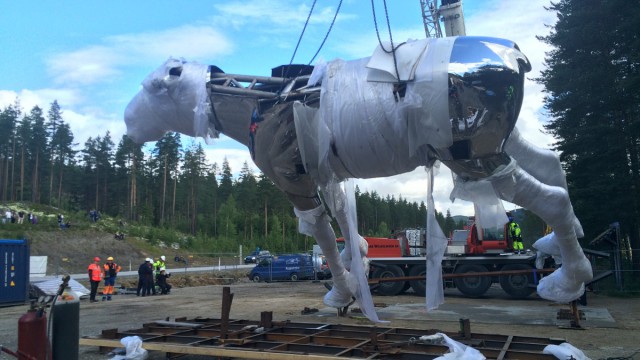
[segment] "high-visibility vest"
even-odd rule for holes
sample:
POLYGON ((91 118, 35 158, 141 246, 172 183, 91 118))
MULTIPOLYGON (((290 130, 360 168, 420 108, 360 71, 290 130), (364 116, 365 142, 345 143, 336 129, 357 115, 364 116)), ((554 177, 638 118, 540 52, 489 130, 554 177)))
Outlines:
POLYGON ((161 260, 158 260, 153 264, 154 266, 155 273, 158 274, 160 273, 160 269, 164 267, 166 267, 166 263, 161 260))
POLYGON ((521 241, 521 230, 518 224, 514 222, 511 222, 510 227, 510 232, 513 240, 517 241, 521 241))
POLYGON ((106 263, 103 265, 104 269, 105 277, 112 277, 116 276, 119 271, 120 273, 121 268, 120 266, 114 263, 106 263))
POLYGON ((93 263, 89 265, 88 269, 90 272, 90 280, 93 281, 100 281, 102 278, 102 271, 99 265, 93 263))

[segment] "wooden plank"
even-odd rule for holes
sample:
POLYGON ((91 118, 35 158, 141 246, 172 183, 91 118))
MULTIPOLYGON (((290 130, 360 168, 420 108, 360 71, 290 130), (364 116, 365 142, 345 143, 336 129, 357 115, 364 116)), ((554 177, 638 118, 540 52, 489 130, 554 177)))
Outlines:
MULTIPOLYGON (((249 359, 266 360, 298 360, 302 358, 306 360, 343 360, 346 358, 337 356, 293 353, 254 351, 250 350, 213 347, 182 345, 151 343, 143 343, 143 348, 149 351, 158 351, 168 353, 191 355, 200 355, 226 357, 249 359)), ((91 338, 81 338, 79 342, 82 345, 118 348, 124 347, 119 340, 111 340, 91 338)))
POLYGON ((513 336, 511 335, 510 335, 505 342, 496 360, 503 360, 505 356, 507 351, 509 350, 510 344, 511 344, 513 340, 513 336))

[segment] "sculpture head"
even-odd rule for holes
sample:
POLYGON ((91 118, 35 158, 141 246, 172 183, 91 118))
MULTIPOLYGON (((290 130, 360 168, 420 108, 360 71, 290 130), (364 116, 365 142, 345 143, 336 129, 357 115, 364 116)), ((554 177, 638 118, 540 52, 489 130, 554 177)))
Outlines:
POLYGON ((161 66, 145 78, 142 84, 142 88, 130 102, 125 111, 125 121, 127 128, 127 135, 136 143, 158 140, 168 131, 174 131, 194 137, 214 138, 218 135, 209 128, 209 122, 208 113, 210 108, 206 87, 208 66, 196 63, 170 58, 161 66))

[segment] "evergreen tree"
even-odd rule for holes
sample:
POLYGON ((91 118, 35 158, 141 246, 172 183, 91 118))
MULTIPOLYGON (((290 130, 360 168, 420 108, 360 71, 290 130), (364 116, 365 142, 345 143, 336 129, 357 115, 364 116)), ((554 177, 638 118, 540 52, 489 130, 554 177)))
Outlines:
POLYGON ((194 235, 197 233, 197 217, 199 209, 199 195, 203 185, 207 169, 206 158, 201 143, 194 143, 185 151, 183 167, 182 166, 183 178, 188 189, 187 199, 188 203, 187 213, 189 217, 189 232, 194 235))
POLYGON ((14 181, 13 172, 15 165, 16 128, 21 112, 19 103, 16 99, 16 103, 7 107, 0 112, 0 138, 0 200, 7 201, 14 200, 13 196, 14 192, 13 185, 14 181))
POLYGON ((137 220, 137 208, 140 198, 137 190, 142 172, 138 169, 144 166, 144 155, 142 151, 142 145, 136 144, 127 136, 123 135, 116 150, 114 160, 115 169, 118 182, 118 190, 116 193, 116 202, 120 205, 118 214, 130 220, 137 220))
POLYGON ((48 190, 49 205, 52 205, 54 197, 54 167, 56 163, 60 163, 61 156, 60 155, 60 144, 58 144, 56 136, 63 122, 62 116, 62 112, 56 99, 51 105, 48 114, 46 126, 49 139, 49 157, 50 161, 49 178, 49 192, 48 190))
POLYGON ((226 202, 229 196, 231 196, 233 192, 233 174, 227 158, 225 157, 223 161, 222 166, 220 177, 219 186, 219 197, 222 202, 226 202))
POLYGON ((573 0, 562 0, 551 4, 550 10, 557 12, 558 20, 549 35, 540 39, 553 47, 545 59, 547 66, 538 80, 546 89, 545 105, 552 118, 546 128, 557 140, 557 146, 564 164, 576 214, 581 220, 588 237, 596 235, 613 222, 620 221, 623 230, 630 238, 635 270, 640 268, 640 148, 640 40, 637 35, 640 24, 640 9, 635 3, 624 0, 592 0, 588 2, 573 0))
POLYGON ((256 217, 254 216, 259 208, 256 206, 258 197, 257 196, 257 181, 247 163, 245 162, 242 167, 236 188, 237 200, 238 209, 243 213, 243 244, 252 243, 253 241, 256 217))
POLYGON ((167 195, 171 193, 171 217, 175 217, 175 207, 177 184, 177 175, 181 158, 180 150, 181 146, 180 134, 175 132, 168 132, 161 139, 156 142, 153 152, 155 163, 158 166, 157 171, 158 177, 161 178, 160 184, 161 188, 160 190, 161 196, 159 199, 160 203, 160 207, 159 221, 160 225, 164 224, 166 216, 165 209, 167 202, 167 195))

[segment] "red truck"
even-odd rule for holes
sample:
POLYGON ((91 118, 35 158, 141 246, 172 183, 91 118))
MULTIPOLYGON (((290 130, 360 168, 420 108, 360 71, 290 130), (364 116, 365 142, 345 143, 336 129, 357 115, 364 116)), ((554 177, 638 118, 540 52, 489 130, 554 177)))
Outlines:
MULTIPOLYGON (((509 246, 504 230, 478 230, 474 224, 470 224, 467 230, 456 230, 451 236, 442 264, 445 287, 455 287, 464 295, 472 297, 482 296, 494 283, 499 283, 502 289, 513 298, 526 298, 535 290, 534 273, 521 270, 531 270, 535 268, 535 254, 531 253, 516 255, 509 251, 509 246), (466 273, 482 273, 477 276, 461 275, 466 273)), ((374 289, 378 294, 390 296, 399 294, 410 289, 420 296, 425 296, 426 284, 424 279, 426 272, 426 263, 425 250, 426 238, 424 230, 410 229, 394 234, 393 238, 364 237, 369 244, 370 274, 371 283, 377 279, 413 277, 404 281, 388 281, 378 282, 374 289)), ((339 247, 344 246, 344 241, 341 237, 338 241, 339 247)))

